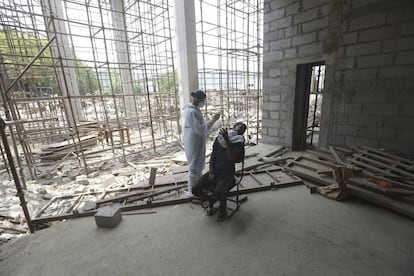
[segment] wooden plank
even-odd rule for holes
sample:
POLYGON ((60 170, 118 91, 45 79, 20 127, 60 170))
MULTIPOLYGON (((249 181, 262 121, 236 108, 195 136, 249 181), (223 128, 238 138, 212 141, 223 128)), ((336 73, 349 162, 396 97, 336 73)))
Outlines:
POLYGON ((328 162, 334 163, 335 161, 335 160, 332 156, 322 152, 310 150, 306 150, 305 152, 316 156, 328 162))
POLYGON ((383 169, 380 169, 376 167, 370 165, 363 162, 361 162, 355 159, 352 158, 348 160, 352 163, 352 164, 362 168, 368 169, 375 172, 385 175, 395 176, 399 176, 394 174, 385 172, 383 169))
POLYGON ((379 168, 385 169, 389 169, 391 171, 400 175, 401 175, 414 178, 414 174, 408 172, 404 170, 382 163, 378 161, 373 160, 370 158, 365 157, 360 154, 354 154, 352 160, 356 160, 357 159, 362 160, 370 164, 376 165, 379 168))
POLYGON ((351 177, 349 183, 353 185, 356 185, 362 188, 368 189, 376 192, 382 194, 393 196, 407 196, 414 195, 414 190, 411 190, 399 188, 383 188, 378 186, 377 184, 369 182, 367 179, 360 177, 351 177))
POLYGON ((338 154, 335 150, 334 147, 330 146, 329 145, 329 149, 332 154, 333 155, 336 162, 336 163, 341 165, 345 163, 341 160, 341 159, 338 154))
POLYGON ((327 177, 322 175, 318 175, 315 171, 311 171, 303 168, 297 167, 293 167, 289 166, 291 167, 285 167, 285 169, 293 173, 298 176, 311 181, 316 183, 314 184, 325 185, 323 186, 334 184, 335 180, 332 178, 327 177))
POLYGON ((407 164, 402 163, 402 162, 390 159, 368 151, 367 149, 360 151, 355 155, 361 156, 372 157, 371 159, 376 159, 381 161, 387 163, 404 168, 407 170, 412 171, 414 170, 414 167, 407 164))
POLYGON ((334 164, 333 164, 329 162, 324 161, 310 157, 303 155, 305 156, 300 156, 304 159, 315 162, 316 163, 335 169, 341 166, 334 164))
POLYGON ((397 156, 393 154, 389 153, 376 149, 364 146, 363 148, 367 150, 389 158, 391 158, 395 160, 397 160, 403 163, 407 163, 410 166, 414 167, 414 161, 409 159, 397 156))
POLYGON ((386 208, 393 211, 404 215, 414 219, 414 206, 410 204, 396 200, 390 197, 376 193, 376 192, 371 191, 352 185, 347 185, 347 191, 351 194, 357 197, 365 200, 372 203, 386 208))

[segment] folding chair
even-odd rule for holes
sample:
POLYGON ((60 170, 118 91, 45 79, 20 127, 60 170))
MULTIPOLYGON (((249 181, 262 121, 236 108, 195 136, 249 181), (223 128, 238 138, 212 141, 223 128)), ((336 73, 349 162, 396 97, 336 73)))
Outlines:
MULTIPOLYGON (((241 172, 237 178, 235 175, 233 182, 228 189, 227 192, 226 200, 235 204, 235 207, 231 208, 226 204, 227 210, 231 212, 227 214, 227 219, 230 219, 239 208, 241 203, 239 194, 240 190, 240 182, 242 181, 244 174, 244 144, 243 146, 243 155, 241 161, 242 165, 241 172), (236 187, 236 191, 230 191, 235 187, 236 187), (235 196, 235 199, 228 196, 235 196)), ((205 190, 208 200, 208 205, 204 205, 202 201, 202 206, 206 211, 208 215, 214 215, 217 210, 214 205, 218 200, 215 195, 215 187, 213 186, 206 190, 205 190)))
POLYGON ((227 201, 229 201, 235 203, 235 207, 233 209, 227 206, 227 209, 231 211, 230 212, 227 217, 229 220, 239 208, 241 203, 240 202, 240 198, 239 194, 240 190, 240 184, 243 178, 244 174, 244 156, 243 154, 243 159, 241 163, 242 163, 242 167, 239 179, 235 176, 234 181, 234 185, 230 185, 232 186, 228 189, 227 201), (235 199, 232 198, 228 196, 230 196, 235 193, 235 199), (232 192, 231 191, 236 185, 236 191, 232 192))

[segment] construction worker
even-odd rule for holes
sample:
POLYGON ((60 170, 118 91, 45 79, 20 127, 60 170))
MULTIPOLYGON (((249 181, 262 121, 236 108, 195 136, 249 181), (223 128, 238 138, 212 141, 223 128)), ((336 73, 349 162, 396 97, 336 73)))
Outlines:
POLYGON ((184 131, 184 145, 186 157, 189 166, 188 177, 188 189, 185 193, 189 196, 192 196, 192 187, 202 175, 202 171, 204 168, 205 163, 206 141, 208 133, 214 123, 220 118, 220 114, 215 114, 211 120, 205 121, 201 112, 200 109, 204 104, 206 94, 200 90, 191 92, 192 103, 184 106, 186 113, 184 131))

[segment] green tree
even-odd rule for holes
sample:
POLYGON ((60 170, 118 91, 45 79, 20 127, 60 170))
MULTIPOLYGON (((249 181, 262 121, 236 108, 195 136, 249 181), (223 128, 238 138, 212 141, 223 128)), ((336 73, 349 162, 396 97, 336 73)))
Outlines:
POLYGON ((72 49, 72 53, 75 64, 76 69, 77 81, 79 92, 82 95, 91 94, 95 94, 95 93, 99 88, 99 82, 93 69, 77 58, 76 55, 72 49))
POLYGON ((157 81, 158 89, 159 92, 164 92, 168 93, 175 92, 177 87, 178 81, 178 76, 176 72, 175 73, 171 72, 166 72, 168 73, 161 74, 157 81))

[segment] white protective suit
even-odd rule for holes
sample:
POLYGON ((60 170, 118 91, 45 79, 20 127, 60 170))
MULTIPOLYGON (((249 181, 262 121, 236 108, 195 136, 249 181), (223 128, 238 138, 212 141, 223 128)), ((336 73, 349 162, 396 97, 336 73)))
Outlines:
POLYGON ((191 188, 198 180, 202 175, 202 171, 205 165, 206 141, 208 134, 208 132, 214 122, 212 121, 205 121, 201 112, 197 107, 192 104, 188 104, 183 107, 186 109, 186 113, 184 131, 184 145, 186 157, 188 164, 189 168, 188 187, 188 191, 191 192, 191 188))

